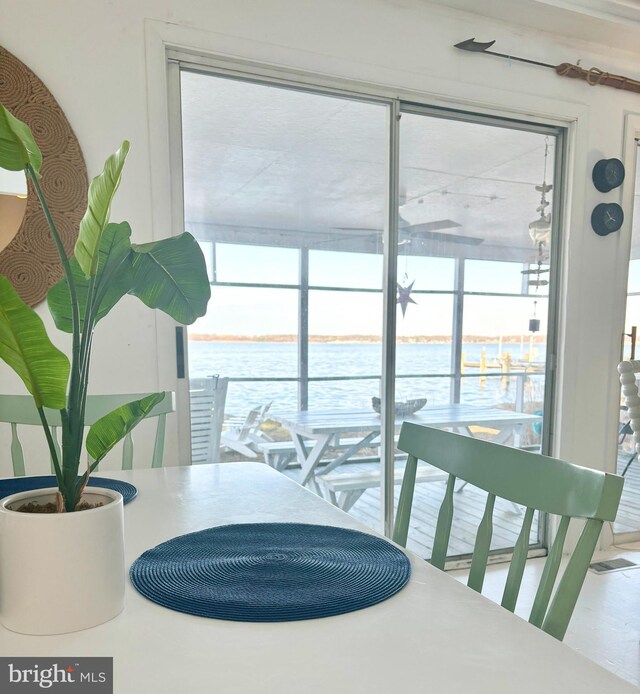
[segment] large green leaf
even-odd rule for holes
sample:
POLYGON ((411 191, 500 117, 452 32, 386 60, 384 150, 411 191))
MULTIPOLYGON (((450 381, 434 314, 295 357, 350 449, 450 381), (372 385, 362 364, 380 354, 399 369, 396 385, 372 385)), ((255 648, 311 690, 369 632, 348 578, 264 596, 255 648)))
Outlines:
MULTIPOLYGON (((103 318, 120 299, 124 295, 132 289, 133 275, 131 257, 132 253, 130 240, 131 230, 127 222, 117 224, 107 224, 100 241, 98 267, 95 280, 99 307, 96 315, 95 322, 103 318)), ((47 298, 49 309, 59 330, 72 333, 72 310, 67 281, 65 277, 49 290, 47 298)), ((83 332, 89 283, 75 256, 70 262, 73 277, 75 282, 80 316, 81 329, 83 332)))
POLYGON ((0 103, 0 168, 15 171, 24 170, 29 163, 38 175, 42 164, 42 155, 39 148, 34 139, 30 129, 27 125, 13 116, 4 106, 0 103))
POLYGON ((102 173, 93 179, 89 188, 87 210, 80 224, 78 237, 75 247, 75 256, 86 276, 96 275, 98 263, 98 253, 101 237, 108 223, 111 205, 112 201, 121 179, 122 170, 129 150, 129 141, 124 141, 121 147, 107 159, 102 173))
POLYGON ((36 406, 63 409, 66 405, 66 390, 70 367, 67 357, 52 344, 41 319, 35 312, 23 302, 7 278, 0 274, 0 357, 19 375, 34 398, 36 406))
POLYGON ((180 323, 191 324, 199 317, 204 315, 211 292, 205 262, 201 249, 191 234, 185 233, 178 236, 142 245, 132 244, 134 277, 133 288, 130 293, 140 298, 148 307, 161 309, 180 323))
POLYGON ((86 444, 87 451, 96 464, 150 412, 166 395, 165 391, 153 394, 119 407, 98 420, 91 426, 87 435, 86 444))

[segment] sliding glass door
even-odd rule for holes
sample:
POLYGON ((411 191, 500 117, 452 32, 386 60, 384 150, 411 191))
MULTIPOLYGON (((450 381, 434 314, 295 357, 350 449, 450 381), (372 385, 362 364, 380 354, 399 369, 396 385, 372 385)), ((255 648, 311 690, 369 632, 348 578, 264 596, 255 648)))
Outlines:
MULTIPOLYGON (((181 75, 182 129, 184 172, 185 228, 198 238, 208 258, 213 292, 207 315, 189 328, 189 373, 192 378, 215 374, 229 379, 225 410, 222 461, 265 460, 298 481, 307 455, 327 442, 305 483, 317 492, 327 492, 319 473, 347 451, 351 470, 365 460, 369 470, 379 470, 378 434, 358 446, 379 423, 370 403, 379 394, 382 357, 382 248, 387 216, 388 105, 185 71, 181 75), (331 413, 331 420, 319 431, 307 429, 300 412, 331 413), (370 421, 361 429, 352 423, 353 412, 365 412, 370 421), (299 435, 303 448, 295 450, 299 435)), ((378 500, 367 504, 367 519, 377 527, 382 514, 378 500)))
MULTIPOLYGON (((554 172, 556 164, 556 131, 408 107, 402 111, 400 126, 399 232, 397 261, 398 303, 396 338, 396 407, 426 404, 418 413, 431 410, 433 421, 447 423, 454 432, 541 452, 546 399, 549 292, 553 254, 554 172)), ((435 471, 424 464, 421 483, 417 485, 409 543, 419 554, 429 556, 443 485, 435 471)), ((487 495, 469 485, 458 485, 450 549, 452 556, 471 553, 475 537, 470 530, 479 524, 487 495)), ((506 550, 514 545, 522 523, 522 509, 501 501, 494 513, 493 551, 506 550)), ((537 545, 541 527, 534 522, 530 542, 537 545)))
MULTIPOLYGON (((555 198, 561 134, 554 128, 429 109, 381 97, 363 97, 239 76, 183 68, 180 72, 181 135, 184 175, 184 228, 198 239, 207 257, 213 293, 207 315, 190 328, 188 346, 189 376, 229 378, 222 434, 222 461, 263 460, 374 528, 382 531, 393 489, 396 500, 405 459, 394 450, 395 476, 387 475, 388 496, 380 492, 384 440, 397 435, 402 420, 413 415, 425 423, 531 450, 547 450, 552 381, 547 354, 553 346, 553 293, 557 231, 555 198), (382 433, 385 403, 395 404, 395 423, 382 433), (397 308, 394 330, 385 324, 393 300, 397 308)), ((444 488, 441 475, 422 470, 408 544, 425 557, 430 555, 435 513, 444 488)), ((472 550, 472 527, 484 502, 478 489, 459 489, 451 555, 463 555, 472 550)), ((520 509, 508 505, 496 509, 495 551, 512 547, 522 520, 520 509)), ((535 524, 530 543, 539 543, 541 526, 535 524)))

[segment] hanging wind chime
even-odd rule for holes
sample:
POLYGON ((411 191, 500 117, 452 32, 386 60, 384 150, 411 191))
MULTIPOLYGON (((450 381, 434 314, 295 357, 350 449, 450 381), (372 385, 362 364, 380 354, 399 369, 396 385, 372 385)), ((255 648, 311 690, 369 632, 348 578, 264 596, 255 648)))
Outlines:
POLYGON ((548 286, 548 280, 540 278, 543 273, 547 273, 549 269, 542 269, 543 262, 546 258, 545 248, 551 239, 551 214, 547 212, 548 202, 546 196, 552 189, 552 185, 546 183, 547 163, 549 147, 549 138, 545 137, 543 181, 540 186, 536 186, 535 190, 541 193, 540 203, 536 210, 540 213, 540 217, 529 224, 529 234, 537 249, 536 269, 522 270, 522 274, 534 277, 528 281, 528 285, 535 287, 534 293, 533 314, 529 321, 529 331, 534 334, 540 330, 540 320, 537 316, 538 293, 540 286, 548 286))

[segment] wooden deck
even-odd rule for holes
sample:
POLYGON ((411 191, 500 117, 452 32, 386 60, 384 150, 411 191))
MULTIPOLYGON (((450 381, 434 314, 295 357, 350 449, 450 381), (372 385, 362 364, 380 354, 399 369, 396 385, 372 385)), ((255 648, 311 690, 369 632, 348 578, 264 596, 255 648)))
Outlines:
MULTIPOLYGON (((426 558, 430 557, 439 508, 445 491, 446 482, 428 482, 417 485, 415 493, 408 542, 408 547, 419 555, 426 558)), ((449 548, 449 554, 453 556, 472 553, 477 528, 483 513, 486 501, 486 493, 468 484, 454 496, 454 517, 449 548)), ((509 502, 497 498, 493 518, 494 527, 491 547, 493 550, 514 547, 523 519, 523 512, 517 512, 509 502)), ((367 491, 351 510, 352 515, 372 527, 380 529, 380 489, 373 489, 367 491)), ((532 532, 531 543, 536 542, 537 532, 532 532)), ((396 504, 399 496, 399 486, 396 486, 395 494, 396 504)), ((538 526, 535 518, 533 528, 538 526)))
MULTIPOLYGON (((417 484, 409 533, 408 547, 420 556, 428 558, 431 552, 438 511, 445 491, 445 483, 440 480, 417 484)), ((486 500, 486 493, 472 486, 468 485, 455 495, 455 510, 449 551, 452 556, 472 553, 475 533, 483 513, 486 500)), ((640 530, 640 463, 636 460, 631 465, 626 475, 625 486, 614 531, 618 533, 640 530)), ((492 549, 510 548, 515 544, 523 519, 523 512, 518 513, 512 504, 497 498, 493 517, 494 525, 492 549)), ((349 512, 360 521, 375 529, 380 531, 380 488, 366 490, 349 512)), ((378 463, 351 463, 343 466, 350 472, 377 469, 378 463)), ((618 472, 621 473, 629 457, 624 451, 618 459, 618 472)), ((537 540, 537 513, 532 528, 530 542, 534 544, 537 540)), ((288 469, 285 474, 296 480, 300 470, 288 469)), ((396 504, 401 486, 395 486, 396 504)))
MULTIPOLYGON (((408 547, 420 556, 428 558, 431 552, 438 511, 445 491, 446 482, 440 481, 429 481, 417 485, 414 500, 408 543, 408 547)), ((487 493, 468 484, 455 495, 455 510, 451 536, 450 555, 464 555, 472 552, 476 529, 483 514, 487 493)), ((494 530, 492 544, 492 549, 510 548, 515 544, 523 518, 523 512, 518 512, 511 503, 497 498, 494 513, 494 530)), ((373 488, 365 491, 349 512, 360 521, 377 530, 381 530, 380 515, 380 488, 373 488)), ((378 469, 379 463, 352 463, 343 466, 351 472, 378 469)), ((285 474, 296 480, 300 470, 288 469, 285 474)), ((397 504, 401 485, 395 485, 395 499, 397 504)), ((537 530, 532 530, 531 543, 536 542, 537 530)), ((532 528, 537 528, 537 523, 535 518, 532 528)))
MULTIPOLYGON (((631 464, 625 476, 625 483, 620 505, 615 524, 614 525, 614 532, 618 533, 633 532, 640 531, 640 463, 637 458, 631 464)), ((618 461, 618 473, 621 475, 631 454, 626 450, 619 452, 618 461)))

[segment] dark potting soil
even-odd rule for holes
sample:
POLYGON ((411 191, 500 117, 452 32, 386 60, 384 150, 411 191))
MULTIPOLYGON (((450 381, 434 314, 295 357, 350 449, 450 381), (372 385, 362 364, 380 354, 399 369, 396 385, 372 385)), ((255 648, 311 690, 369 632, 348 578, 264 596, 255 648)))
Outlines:
MULTIPOLYGON (((52 501, 45 504, 40 504, 32 501, 23 504, 15 510, 19 512, 28 513, 57 513, 57 506, 52 501)), ((75 511, 82 511, 103 506, 102 502, 94 504, 90 504, 86 502, 82 502, 76 507, 75 511)))

